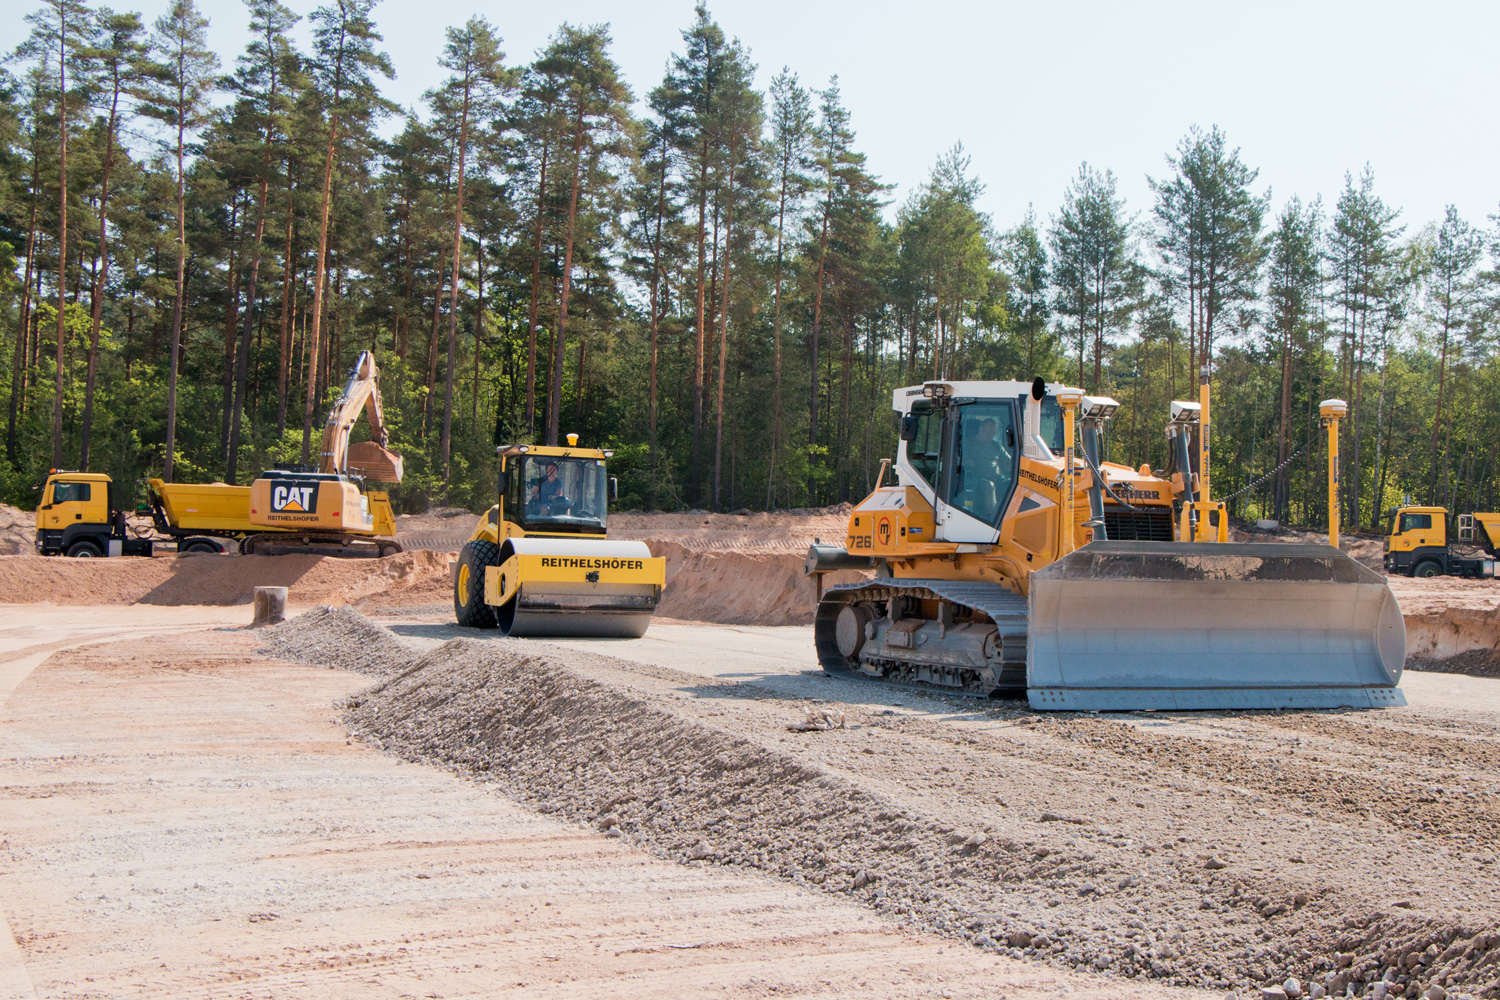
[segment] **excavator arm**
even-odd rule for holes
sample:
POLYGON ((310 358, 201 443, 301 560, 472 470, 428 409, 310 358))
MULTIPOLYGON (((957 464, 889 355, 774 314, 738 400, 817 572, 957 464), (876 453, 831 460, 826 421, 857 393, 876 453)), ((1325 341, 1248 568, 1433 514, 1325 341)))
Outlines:
POLYGON ((403 474, 402 456, 386 448, 390 436, 383 422, 383 413, 378 384, 378 371, 373 354, 367 351, 361 353, 352 370, 341 393, 326 417, 321 444, 319 472, 351 475, 384 482, 400 482, 403 474), (372 431, 372 440, 351 445, 349 441, 351 430, 363 409, 372 431))

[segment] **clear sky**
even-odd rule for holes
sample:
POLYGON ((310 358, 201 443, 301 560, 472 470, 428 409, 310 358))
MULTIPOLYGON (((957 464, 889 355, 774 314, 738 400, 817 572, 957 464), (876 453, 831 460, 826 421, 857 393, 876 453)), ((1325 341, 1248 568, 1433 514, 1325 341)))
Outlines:
MULTIPOLYGON (((1031 203, 1045 222, 1082 161, 1114 171, 1131 210, 1149 210, 1147 176, 1167 173, 1165 157, 1193 124, 1221 126, 1280 204, 1291 195, 1335 201, 1346 173, 1373 166, 1377 191, 1413 229, 1440 218, 1448 202, 1477 225, 1500 208, 1500 140, 1495 103, 1500 2, 1334 2, 1266 0, 1250 3, 1079 0, 1017 4, 948 0, 900 3, 872 0, 715 0, 709 10, 728 35, 738 37, 752 53, 762 88, 784 64, 814 87, 836 72, 871 170, 896 187, 897 201, 923 180, 939 152, 962 140, 987 191, 980 204, 1002 229, 1019 221, 1031 203)), ((527 62, 561 22, 612 24, 615 56, 638 99, 656 84, 693 14, 690 0, 644 3, 561 0, 470 4, 424 0, 384 0, 375 13, 397 71, 388 96, 410 107, 442 76, 436 61, 445 27, 480 12, 498 28, 510 63, 527 62)), ((228 67, 246 42, 244 5, 238 0, 198 0, 213 21, 210 39, 228 67)), ((0 44, 11 49, 25 26, 10 16, 0 26, 0 44)), ((143 0, 142 13, 152 19, 165 8, 165 0, 143 0)), ((311 10, 316 0, 286 0, 301 14, 311 10)))

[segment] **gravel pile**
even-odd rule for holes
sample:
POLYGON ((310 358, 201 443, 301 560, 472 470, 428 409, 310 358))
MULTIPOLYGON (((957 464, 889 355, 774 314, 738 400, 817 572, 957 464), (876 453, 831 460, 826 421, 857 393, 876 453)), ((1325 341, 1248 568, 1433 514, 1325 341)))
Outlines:
POLYGON ((1258 995, 1273 986, 1288 996, 1289 977, 1330 996, 1358 995, 1420 996, 1437 987, 1452 996, 1500 997, 1500 936, 1491 925, 1465 926, 1393 904, 1353 914, 1315 893, 1278 894, 1210 857, 1182 872, 1174 885, 1153 886, 1097 857, 1085 839, 1068 840, 1062 849, 1037 848, 991 830, 960 827, 890 801, 840 775, 673 711, 669 704, 584 676, 533 643, 454 640, 349 702, 346 720, 356 732, 409 759, 439 763, 495 784, 540 812, 555 813, 692 865, 734 865, 854 898, 893 918, 995 951, 1069 967, 1258 995))
POLYGON ((415 658, 392 632, 369 621, 357 612, 347 607, 319 606, 265 630, 260 634, 266 644, 258 652, 288 660, 343 669, 376 676, 388 676, 408 667, 415 658))

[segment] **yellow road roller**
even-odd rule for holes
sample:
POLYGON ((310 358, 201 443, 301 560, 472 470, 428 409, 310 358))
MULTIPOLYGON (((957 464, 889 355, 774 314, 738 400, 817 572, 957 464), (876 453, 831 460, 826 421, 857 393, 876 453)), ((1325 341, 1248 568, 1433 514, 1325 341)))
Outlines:
POLYGON ((608 506, 616 485, 606 472, 611 450, 578 447, 578 434, 569 434, 567 447, 508 445, 497 449, 501 461, 497 504, 481 517, 461 551, 452 576, 456 622, 464 627, 497 628, 505 635, 527 637, 638 637, 645 634, 665 584, 665 559, 652 557, 645 542, 609 540, 606 533, 608 506))

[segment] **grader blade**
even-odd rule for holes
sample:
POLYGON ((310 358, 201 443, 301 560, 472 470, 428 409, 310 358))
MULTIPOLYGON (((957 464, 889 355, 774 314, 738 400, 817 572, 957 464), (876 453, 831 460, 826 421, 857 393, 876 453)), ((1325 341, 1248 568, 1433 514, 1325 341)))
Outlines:
POLYGON ((1032 708, 1055 710, 1165 710, 1366 708, 1405 705, 1404 694, 1397 688, 1405 656, 1405 628, 1400 609, 1384 578, 1333 547, 1321 545, 1095 542, 1035 573, 1030 580, 1027 662, 1028 696, 1032 708))

